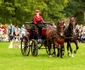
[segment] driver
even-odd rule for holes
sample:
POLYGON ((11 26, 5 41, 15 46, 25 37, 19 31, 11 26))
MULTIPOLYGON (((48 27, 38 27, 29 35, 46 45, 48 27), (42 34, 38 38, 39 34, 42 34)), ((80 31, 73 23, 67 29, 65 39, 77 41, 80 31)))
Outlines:
POLYGON ((33 18, 33 23, 39 30, 39 38, 40 36, 42 31, 42 27, 44 27, 44 21, 42 17, 41 15, 40 17, 40 10, 36 10, 35 13, 36 14, 33 18))

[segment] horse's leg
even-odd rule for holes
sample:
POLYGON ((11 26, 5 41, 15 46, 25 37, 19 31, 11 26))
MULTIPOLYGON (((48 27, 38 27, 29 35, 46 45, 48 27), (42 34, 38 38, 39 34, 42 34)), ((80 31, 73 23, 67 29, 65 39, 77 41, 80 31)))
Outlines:
POLYGON ((64 54, 65 49, 64 46, 64 42, 61 47, 62 47, 62 57, 64 54))
POLYGON ((62 59, 62 46, 60 44, 60 56, 62 59))
POLYGON ((78 49, 79 49, 77 40, 74 42, 76 46, 76 50, 74 50, 74 53, 76 53, 78 49))
POLYGON ((67 42, 67 48, 68 56, 70 56, 70 52, 69 47, 69 45, 70 47, 69 42, 67 42))
POLYGON ((47 43, 47 44, 50 57, 51 57, 51 44, 48 40, 47 43))
POLYGON ((61 56, 61 59, 64 54, 64 44, 61 44, 60 47, 60 58, 61 56))
POLYGON ((72 49, 70 42, 69 41, 69 46, 71 54, 72 59, 74 57, 72 49))
POLYGON ((50 57, 52 57, 51 48, 51 44, 49 42, 49 53, 50 57))
POLYGON ((53 53, 55 56, 56 54, 55 47, 55 43, 52 44, 54 45, 52 45, 54 50, 53 53))
POLYGON ((57 48, 58 54, 57 52, 57 57, 61 56, 60 55, 60 49, 61 49, 60 45, 56 45, 59 46, 57 48))
POLYGON ((59 57, 59 48, 56 49, 58 50, 57 57, 59 57))

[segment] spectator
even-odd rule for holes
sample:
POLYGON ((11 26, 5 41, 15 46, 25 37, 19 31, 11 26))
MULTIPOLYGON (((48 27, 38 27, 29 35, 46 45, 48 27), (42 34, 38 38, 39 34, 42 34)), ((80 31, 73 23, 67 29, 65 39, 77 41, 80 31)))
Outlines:
POLYGON ((13 38, 15 33, 14 32, 15 28, 13 24, 11 23, 8 27, 8 34, 9 40, 10 42, 13 38))
POLYGON ((84 26, 82 31, 81 42, 84 42, 85 40, 85 26, 84 26))
POLYGON ((26 29, 24 28, 26 28, 24 24, 23 24, 21 28, 21 37, 25 36, 26 29))
POLYGON ((18 41, 20 40, 20 29, 17 24, 15 27, 15 40, 18 41))

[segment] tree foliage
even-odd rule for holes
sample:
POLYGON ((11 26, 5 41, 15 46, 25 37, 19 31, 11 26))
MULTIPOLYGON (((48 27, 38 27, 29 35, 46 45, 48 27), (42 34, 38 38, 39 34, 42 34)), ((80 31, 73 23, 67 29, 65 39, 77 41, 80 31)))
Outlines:
POLYGON ((81 23, 79 24, 84 23, 84 19, 83 21, 84 15, 83 14, 85 11, 85 0, 69 0, 68 4, 66 5, 69 5, 65 8, 64 9, 64 13, 66 13, 66 17, 77 17, 78 23, 81 23))
POLYGON ((41 11, 41 15, 42 15, 45 21, 49 21, 57 23, 55 22, 62 20, 66 17, 70 17, 74 16, 78 17, 79 15, 77 14, 83 13, 83 12, 85 8, 85 1, 83 0, 0 0, 0 22, 3 23, 15 23, 22 24, 23 22, 27 22, 28 20, 28 22, 32 21, 33 17, 35 14, 35 10, 38 9, 41 11))

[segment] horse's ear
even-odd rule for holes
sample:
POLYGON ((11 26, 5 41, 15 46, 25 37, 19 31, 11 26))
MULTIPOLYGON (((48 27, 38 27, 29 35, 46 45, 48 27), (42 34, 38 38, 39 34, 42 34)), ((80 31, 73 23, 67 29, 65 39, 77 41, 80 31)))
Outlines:
POLYGON ((74 18, 76 22, 77 19, 78 18, 74 18))
POLYGON ((71 18, 69 18, 70 20, 71 23, 71 18))
POLYGON ((70 22, 74 22, 78 19, 73 17, 71 19, 70 17, 70 22))

